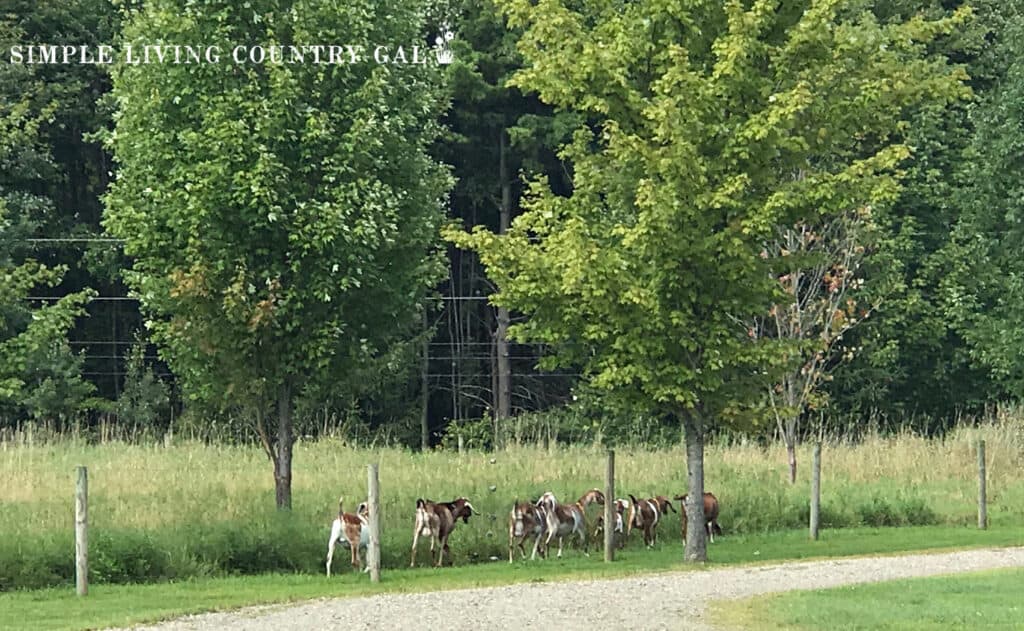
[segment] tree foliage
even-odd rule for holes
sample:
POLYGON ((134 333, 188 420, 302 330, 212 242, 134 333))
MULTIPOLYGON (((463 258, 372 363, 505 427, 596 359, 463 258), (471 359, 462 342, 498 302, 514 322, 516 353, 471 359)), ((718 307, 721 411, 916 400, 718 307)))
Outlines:
MULTIPOLYGON (((10 418, 29 417, 50 420, 68 420, 85 407, 93 388, 82 380, 80 357, 72 354, 66 336, 94 292, 86 289, 68 294, 53 304, 41 305, 28 302, 36 289, 58 285, 68 268, 62 266, 49 266, 33 258, 25 242, 52 213, 52 201, 44 194, 55 171, 52 156, 41 132, 58 106, 46 97, 45 85, 26 67, 3 63, 0 67, 0 413, 10 418)), ((5 19, 0 21, 0 46, 20 39, 24 33, 18 25, 5 19)))
POLYGON ((929 0, 902 0, 872 3, 872 9, 882 22, 900 21, 921 13, 933 17, 942 15, 948 6, 971 5, 972 19, 932 44, 933 50, 965 65, 974 99, 947 104, 926 102, 913 109, 908 119, 907 144, 913 148, 913 161, 906 166, 901 195, 889 208, 877 207, 878 245, 864 263, 865 294, 887 297, 871 319, 848 334, 847 343, 862 350, 836 373, 827 387, 835 422, 872 416, 884 427, 909 426, 921 431, 942 431, 963 414, 977 413, 1003 395, 1002 388, 985 366, 972 357, 964 328, 950 310, 945 287, 958 272, 964 254, 951 247, 952 232, 962 216, 969 214, 963 206, 968 197, 960 192, 966 182, 976 178, 974 158, 965 153, 974 141, 976 126, 972 112, 978 100, 985 101, 1014 58, 1005 43, 1012 16, 1021 10, 1019 0, 976 0, 970 3, 929 0))
MULTIPOLYGON (((531 318, 513 329, 513 337, 549 344, 551 365, 580 365, 594 384, 631 397, 635 404, 680 418, 686 431, 690 485, 687 512, 692 523, 702 523, 703 437, 709 429, 738 418, 780 358, 770 342, 751 338, 745 324, 783 297, 759 252, 775 227, 830 216, 861 205, 890 203, 898 190, 896 169, 911 153, 901 141, 906 107, 927 100, 947 101, 963 96, 963 71, 927 54, 927 43, 964 20, 965 12, 935 22, 921 18, 883 27, 859 2, 828 1, 679 4, 657 0, 636 3, 596 2, 581 6, 554 1, 510 0, 502 5, 512 24, 526 29, 519 45, 528 65, 512 81, 556 106, 570 107, 602 118, 599 128, 581 128, 562 153, 574 166, 572 196, 555 196, 544 179, 533 182, 525 211, 502 238, 482 229, 450 237, 478 251, 500 290, 494 301, 526 312, 531 318)), ((692 528, 685 557, 696 560, 706 556, 703 530, 692 528)))
POLYGON ((751 324, 751 334, 758 338, 766 337, 787 342, 793 358, 777 383, 770 383, 767 389, 768 402, 779 433, 787 449, 791 483, 795 483, 797 466, 795 450, 800 420, 807 412, 823 410, 828 396, 823 388, 840 362, 851 359, 858 349, 844 342, 844 336, 856 326, 866 320, 883 298, 876 292, 871 301, 864 299, 862 289, 865 280, 861 266, 875 238, 876 230, 869 205, 822 218, 823 223, 815 225, 804 223, 779 226, 762 251, 762 257, 769 261, 772 277, 778 280, 787 300, 773 305, 767 314, 755 318, 751 324))
MULTIPOLYGON (((425 151, 438 132, 436 121, 443 107, 438 67, 363 62, 354 64, 124 64, 113 70, 118 123, 110 141, 120 168, 108 198, 107 229, 125 240, 125 252, 135 260, 126 277, 147 311, 147 326, 191 398, 250 404, 269 456, 275 463, 279 507, 289 503, 292 401, 307 386, 344 383, 345 375, 384 353, 421 321, 416 308, 440 275, 437 229, 450 177, 425 151), (267 432, 261 419, 273 411, 276 402, 277 434, 267 432)), ((403 3, 384 12, 368 1, 340 5, 322 0, 257 0, 244 5, 155 0, 131 16, 123 40, 140 46, 154 41, 205 42, 230 52, 238 43, 262 42, 265 46, 336 42, 366 42, 371 48, 378 41, 410 44, 426 40, 427 3, 403 3)))
POLYGON ((123 390, 113 409, 121 421, 150 430, 164 430, 162 421, 169 416, 170 398, 170 390, 167 384, 156 375, 151 364, 147 364, 145 355, 146 343, 141 339, 136 339, 128 354, 123 390))
POLYGON ((1024 392, 1024 344, 1019 343, 1021 326, 1024 322, 1024 270, 1019 253, 1024 244, 1024 191, 1022 184, 1024 144, 1024 13, 1019 6, 1007 7, 1007 21, 995 51, 996 56, 1007 61, 1004 72, 971 116, 977 132, 964 153, 963 184, 956 193, 962 213, 953 231, 947 255, 949 272, 941 285, 946 306, 956 329, 968 342, 971 358, 991 374, 1004 392, 1018 399, 1024 392))

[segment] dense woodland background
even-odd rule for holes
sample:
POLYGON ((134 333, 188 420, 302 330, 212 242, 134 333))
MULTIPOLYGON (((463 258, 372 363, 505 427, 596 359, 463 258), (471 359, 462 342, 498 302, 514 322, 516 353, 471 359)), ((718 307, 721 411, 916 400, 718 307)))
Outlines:
MULTIPOLYGON (((979 415, 999 403, 1019 401, 1024 383, 1024 258, 1019 256, 1024 235, 1024 4, 1015 0, 974 0, 972 18, 960 29, 929 44, 930 51, 966 68, 972 94, 952 105, 923 105, 912 112, 906 137, 912 149, 897 201, 873 211, 871 230, 851 242, 858 263, 842 279, 844 295, 872 308, 845 331, 822 360, 820 385, 797 412, 840 434, 869 426, 941 433, 964 416, 979 415)), ((119 173, 108 142, 117 110, 109 66, 0 64, 0 430, 17 430, 30 422, 65 431, 163 436, 170 431, 219 440, 257 440, 256 413, 242 394, 233 398, 189 396, 146 330, 136 294, 130 292, 121 273, 132 265, 119 240, 104 229, 105 197, 119 173)), ((496 290, 475 253, 448 245, 437 235, 435 245, 446 249, 443 272, 423 301, 429 308, 407 314, 405 326, 369 353, 388 361, 325 364, 327 372, 297 389, 294 418, 299 435, 339 434, 362 440, 376 438, 413 446, 439 444, 459 433, 472 445, 487 447, 515 438, 572 441, 597 435, 608 441, 676 442, 681 430, 670 418, 621 413, 580 381, 579 370, 542 371, 537 367, 544 348, 510 342, 505 333, 522 315, 493 307, 486 298, 496 290)), ((463 226, 503 231, 519 212, 525 176, 545 174, 556 192, 571 193, 573 165, 558 150, 587 118, 578 112, 552 108, 504 82, 523 64, 514 46, 521 33, 507 27, 487 0, 467 0, 433 8, 420 35, 428 46, 444 17, 453 25, 455 61, 433 85, 440 128, 425 150, 455 176, 445 212, 463 226)), ((70 42, 93 45, 120 42, 129 16, 147 2, 91 0, 39 3, 32 0, 0 0, 0 51, 16 44, 70 42)), ((968 2, 910 0, 859 2, 882 22, 946 15, 968 2)), ((783 423, 769 422, 763 436, 784 430, 783 423)))

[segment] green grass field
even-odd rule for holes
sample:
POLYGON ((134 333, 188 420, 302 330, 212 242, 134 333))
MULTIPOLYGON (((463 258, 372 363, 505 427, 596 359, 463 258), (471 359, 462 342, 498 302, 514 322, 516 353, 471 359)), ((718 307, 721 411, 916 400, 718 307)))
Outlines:
MULTIPOLYGON (((149 622, 192 613, 229 609, 249 605, 290 602, 321 597, 348 597, 361 595, 464 588, 514 583, 612 577, 675 570, 701 571, 681 563, 681 545, 673 541, 648 551, 635 546, 620 553, 615 562, 607 565, 597 553, 588 558, 571 551, 561 560, 510 563, 504 561, 438 569, 424 568, 384 571, 380 585, 372 585, 366 576, 348 571, 328 579, 322 575, 296 574, 276 574, 223 578, 206 578, 145 585, 93 585, 87 598, 76 597, 72 587, 17 591, 0 595, 0 630, 36 631, 93 629, 149 622)), ((824 557, 895 553, 900 551, 960 547, 1015 545, 1024 544, 1024 527, 1002 527, 984 531, 961 527, 910 527, 906 528, 862 528, 825 531, 818 542, 809 541, 804 531, 724 537, 711 546, 709 567, 824 557)))
MULTIPOLYGON (((382 496, 382 556, 385 569, 407 566, 415 498, 447 499, 467 495, 482 514, 456 530, 451 540, 454 563, 462 565, 507 557, 507 512, 515 498, 535 498, 548 489, 567 501, 604 482, 604 451, 596 447, 546 449, 523 446, 494 454, 445 452, 415 453, 399 449, 357 449, 334 440, 296 445, 293 512, 280 515, 274 508, 270 465, 259 449, 186 443, 169 447, 115 443, 89 445, 65 441, 44 444, 0 443, 0 591, 72 584, 74 466, 88 465, 90 480, 90 570, 93 584, 139 582, 275 572, 322 573, 327 535, 340 493, 346 496, 350 510, 365 497, 366 463, 379 461, 382 496)), ((1024 434, 1018 421, 957 430, 940 441, 908 435, 870 438, 858 444, 828 443, 823 454, 823 528, 904 525, 970 526, 976 521, 976 440, 982 436, 988 442, 989 514, 993 528, 1024 525, 1024 479, 1018 473, 1024 458, 1024 434)), ((721 523, 730 540, 804 527, 807 522, 809 449, 800 449, 801 467, 797 485, 787 484, 784 451, 750 444, 712 445, 706 452, 706 487, 717 494, 722 504, 721 523)), ((683 449, 618 448, 616 458, 619 495, 675 494, 685 489, 685 457, 683 449)), ((659 529, 662 541, 678 541, 678 516, 672 515, 659 529)), ((344 558, 336 560, 336 570, 344 571, 344 558)))
POLYGON ((714 620, 724 628, 741 630, 782 629, 797 631, 826 629, 840 631, 934 631, 954 629, 1024 630, 1024 570, 1014 569, 950 576, 896 581, 822 590, 794 592, 753 598, 739 602, 720 602, 713 607, 714 620))

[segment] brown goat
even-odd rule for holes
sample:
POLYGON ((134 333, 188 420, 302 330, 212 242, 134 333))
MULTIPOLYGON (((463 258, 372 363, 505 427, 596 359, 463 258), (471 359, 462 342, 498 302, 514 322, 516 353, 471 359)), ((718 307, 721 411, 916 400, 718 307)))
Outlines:
POLYGON ((561 559, 564 537, 578 535, 584 554, 589 557, 587 537, 586 508, 590 503, 596 503, 603 506, 605 501, 603 493, 597 489, 590 489, 573 504, 560 504, 552 492, 545 492, 537 502, 536 506, 545 510, 547 536, 544 542, 544 546, 548 546, 556 536, 559 540, 559 550, 557 556, 561 559))
POLYGON ((531 560, 536 558, 539 551, 541 557, 545 557, 545 550, 541 540, 546 531, 546 518, 545 509, 536 505, 532 502, 520 502, 516 501, 510 513, 509 520, 509 562, 513 563, 514 547, 518 546, 521 552, 522 558, 526 557, 524 542, 528 537, 534 537, 534 542, 531 560))
MULTIPOLYGON (((722 535, 722 530, 717 521, 720 508, 717 498, 710 492, 703 493, 703 499, 705 523, 705 530, 713 544, 715 534, 722 535)), ((686 540, 688 524, 688 520, 685 509, 681 511, 681 527, 684 546, 686 540)), ((678 495, 673 498, 679 500, 685 504, 688 495, 678 495)))
POLYGON ((368 545, 369 531, 367 527, 368 523, 368 507, 365 502, 360 504, 356 514, 344 513, 343 508, 343 498, 339 498, 338 515, 332 524, 332 529, 329 541, 326 563, 326 574, 330 577, 335 544, 340 541, 346 546, 350 548, 352 566, 357 570, 360 570, 361 562, 359 551, 360 546, 364 548, 368 545))
POLYGON ((431 537, 431 559, 435 566, 441 566, 445 552, 449 552, 448 539, 456 524, 458 519, 462 518, 464 523, 468 523, 469 516, 477 513, 467 498, 462 497, 450 502, 440 502, 436 503, 429 500, 418 499, 416 505, 416 517, 410 567, 415 567, 417 543, 420 535, 431 537), (441 548, 434 563, 435 547, 441 548))
MULTIPOLYGON (((617 548, 621 549, 625 547, 626 537, 626 531, 625 527, 626 517, 626 511, 630 505, 630 501, 623 499, 616 499, 613 503, 613 516, 614 522, 613 535, 613 539, 617 548)), ((596 519, 596 523, 593 535, 595 540, 600 542, 603 535, 604 527, 604 516, 601 512, 596 519)))
POLYGON ((671 503, 666 496, 658 496, 644 500, 638 500, 634 495, 629 495, 631 501, 629 517, 629 526, 627 534, 635 527, 642 529, 644 542, 649 548, 656 543, 656 528, 661 516, 666 514, 670 511, 676 512, 671 503))

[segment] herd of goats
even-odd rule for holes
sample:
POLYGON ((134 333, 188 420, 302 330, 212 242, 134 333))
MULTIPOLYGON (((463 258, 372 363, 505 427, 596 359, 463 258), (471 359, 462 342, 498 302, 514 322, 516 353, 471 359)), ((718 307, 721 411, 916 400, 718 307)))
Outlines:
MULTIPOLYGON (((509 516, 509 563, 513 562, 515 547, 519 548, 522 558, 526 558, 525 541, 533 539, 531 559, 546 557, 547 547, 558 538, 558 557, 562 556, 564 539, 578 537, 584 553, 588 555, 588 530, 586 509, 590 504, 605 505, 605 495, 597 489, 591 489, 573 504, 560 504, 552 492, 546 492, 535 502, 515 502, 509 516)), ((410 568, 415 567, 417 544, 421 536, 430 537, 431 559, 435 566, 441 566, 445 553, 449 552, 448 539, 460 518, 467 524, 471 515, 479 514, 467 498, 461 497, 450 502, 435 502, 423 499, 417 499, 410 568)), ((613 513, 615 521, 613 532, 616 547, 623 548, 633 528, 642 530, 644 544, 649 547, 655 545, 657 524, 670 511, 680 513, 683 542, 686 538, 687 520, 685 510, 676 511, 668 497, 660 495, 649 499, 639 499, 630 494, 628 499, 615 499, 613 513)), ((333 522, 328 547, 326 570, 329 578, 336 544, 350 548, 352 566, 358 571, 362 565, 359 549, 369 544, 369 514, 367 502, 360 503, 355 514, 344 512, 341 497, 337 517, 333 522)), ((712 493, 705 492, 703 499, 706 531, 713 543, 714 535, 722 532, 718 524, 719 502, 712 493)), ((596 518, 593 537, 598 540, 603 534, 604 516, 600 513, 596 518)), ((685 503, 687 495, 677 495, 673 499, 685 503)))

